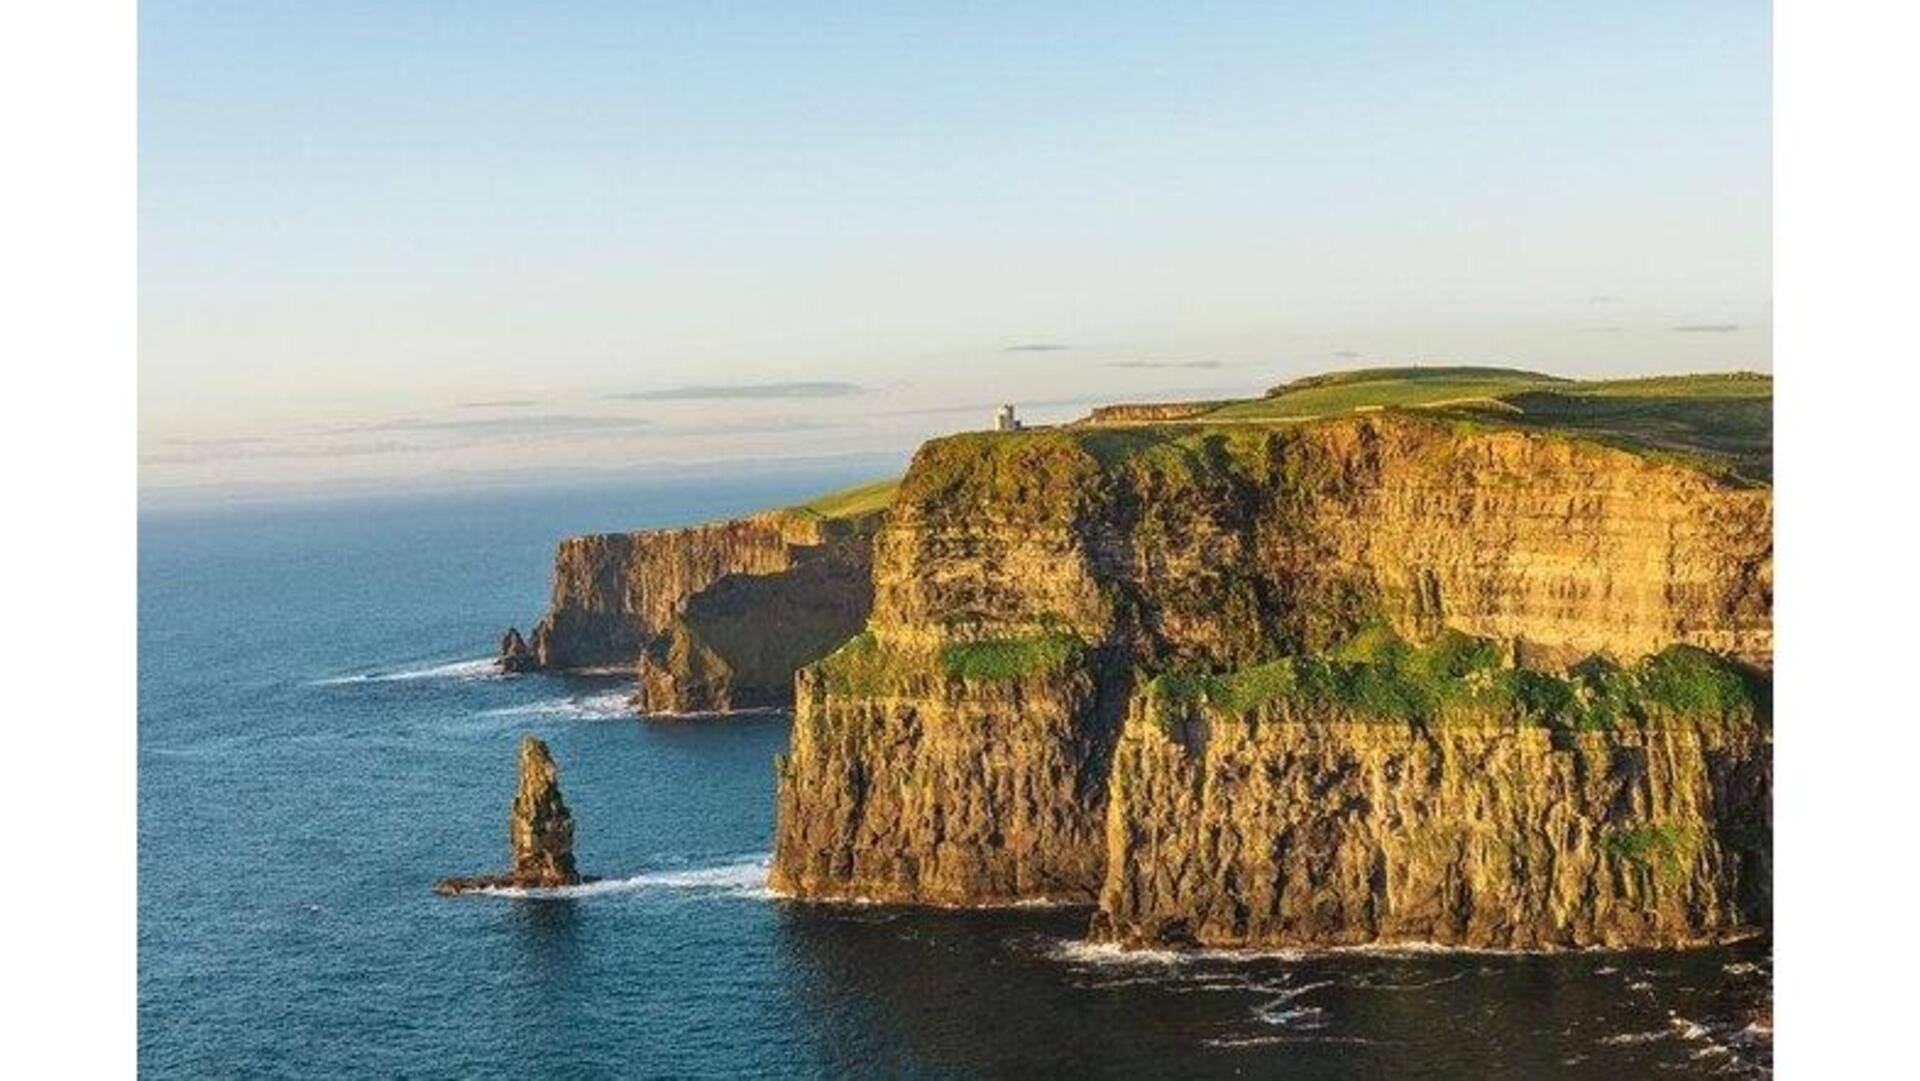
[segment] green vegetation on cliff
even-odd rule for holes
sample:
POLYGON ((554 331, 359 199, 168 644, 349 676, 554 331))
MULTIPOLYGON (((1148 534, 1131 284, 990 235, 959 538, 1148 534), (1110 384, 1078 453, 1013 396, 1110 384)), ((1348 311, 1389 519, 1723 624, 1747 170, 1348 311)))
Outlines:
POLYGON ((870 629, 853 637, 815 666, 830 693, 841 696, 884 696, 909 690, 917 680, 948 678, 976 682, 1002 682, 1058 670, 1082 654, 1082 642, 1070 633, 1055 631, 1024 637, 1005 637, 947 644, 934 656, 897 652, 882 645, 870 629))
POLYGON ((1610 832, 1601 837, 1600 848, 1609 855, 1643 868, 1667 882, 1681 880, 1699 850, 1702 840, 1696 831, 1668 825, 1645 825, 1610 832))
POLYGON ((1268 419, 1302 419, 1368 409, 1412 407, 1495 399, 1529 389, 1564 384, 1568 381, 1539 373, 1511 369, 1474 367, 1364 369, 1304 378, 1273 388, 1266 397, 1228 404, 1206 415, 1211 420, 1268 419))
POLYGON ((840 696, 881 696, 895 692, 903 686, 911 672, 899 659, 881 647, 871 630, 864 630, 849 640, 814 666, 830 693, 840 696))
POLYGON ((1672 455, 1750 481, 1766 481, 1771 475, 1771 376, 1745 371, 1598 381, 1577 381, 1519 369, 1453 366, 1362 369, 1307 377, 1274 387, 1264 397, 1223 403, 1171 424, 1224 426, 1257 423, 1288 424, 1352 413, 1385 410, 1416 410, 1457 420, 1573 435, 1640 453, 1672 455))
POLYGON ((1288 656, 1226 673, 1162 673, 1147 684, 1156 718, 1164 725, 1173 723, 1184 709, 1203 704, 1221 715, 1242 716, 1269 702, 1332 711, 1358 718, 1421 724, 1497 715, 1564 730, 1605 730, 1624 725, 1654 725, 1674 717, 1751 718, 1760 706, 1755 679, 1737 666, 1699 649, 1676 645, 1624 668, 1596 657, 1562 676, 1506 665, 1495 642, 1448 630, 1423 645, 1408 644, 1380 625, 1370 626, 1324 656, 1288 656))
POLYGON ((1059 668, 1078 654, 1081 644, 1076 637, 1065 633, 1047 633, 1023 638, 1003 638, 948 644, 941 651, 942 668, 948 676, 972 681, 1005 681, 1059 668))
POLYGON ((887 478, 822 495, 791 509, 826 520, 854 520, 874 517, 887 510, 899 488, 900 478, 887 478))

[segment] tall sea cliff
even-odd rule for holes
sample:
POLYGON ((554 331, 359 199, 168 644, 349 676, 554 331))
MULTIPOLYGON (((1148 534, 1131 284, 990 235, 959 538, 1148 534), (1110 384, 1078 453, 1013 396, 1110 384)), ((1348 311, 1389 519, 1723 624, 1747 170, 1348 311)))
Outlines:
POLYGON ((1094 934, 1121 942, 1269 946, 1425 941, 1478 946, 1672 945, 1735 935, 1769 918, 1772 491, 1679 455, 1622 448, 1554 432, 1387 410, 1282 425, 1198 423, 965 434, 922 447, 872 542, 872 611, 859 635, 799 674, 791 750, 780 762, 774 887, 795 896, 956 905, 1059 901, 1095 902, 1094 934))

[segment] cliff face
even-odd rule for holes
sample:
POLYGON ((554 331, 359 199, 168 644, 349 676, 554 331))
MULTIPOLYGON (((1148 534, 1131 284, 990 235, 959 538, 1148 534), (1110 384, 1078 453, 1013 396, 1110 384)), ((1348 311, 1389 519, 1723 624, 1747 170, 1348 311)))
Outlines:
POLYGON ((1727 840, 1730 821, 1752 822, 1767 793, 1765 707, 1673 691, 1771 663, 1771 494, 1679 463, 1545 434, 1373 414, 1301 425, 1046 430, 934 440, 918 453, 873 547, 874 606, 866 633, 801 676, 792 753, 781 765, 774 887, 796 895, 960 904, 1099 897, 1098 932, 1123 942, 1324 943, 1403 939, 1497 945, 1675 942, 1713 936, 1763 913, 1764 843, 1727 840), (1176 724, 1153 701, 1176 676, 1208 687, 1176 724), (1700 647, 1707 669, 1664 663, 1673 646, 1700 647), (1360 641, 1410 644, 1364 659, 1349 654, 1360 641), (1418 652, 1428 642, 1476 642, 1469 654, 1418 652), (1252 703, 1243 688, 1279 682, 1293 689, 1252 703), (1242 719, 1235 729, 1204 716, 1217 706, 1242 719))
POLYGON ((1298 649, 1321 649, 1369 618, 1383 618, 1406 637, 1427 637, 1443 626, 1501 640, 1519 651, 1568 660, 1604 651, 1627 661, 1676 643, 1696 645, 1764 667, 1771 661, 1771 490, 1732 486, 1696 469, 1579 441, 1527 432, 1469 429, 1390 414, 1286 428, 1199 429, 1178 438, 1140 430, 1040 431, 993 440, 974 436, 937 440, 923 448, 876 543, 874 628, 888 643, 923 647, 951 640, 1031 635, 1057 623, 1090 642, 1119 643, 1152 664, 1175 658, 1231 664, 1258 656, 1277 641, 1298 649))
MULTIPOLYGON (((1083 662, 1008 680, 972 681, 931 670, 877 673, 861 684, 860 660, 841 653, 834 662, 800 673, 791 750, 777 765, 779 816, 770 882, 774 889, 802 896, 950 905, 1092 900, 1103 863, 1104 756, 1113 736, 1103 728, 1118 711, 1100 699, 1101 682, 1083 662)), ((864 638, 849 649, 871 648, 864 638)))
POLYGON ((860 628, 870 607, 870 521, 829 520, 791 511, 773 511, 738 520, 675 529, 566 538, 556 551, 553 592, 549 609, 522 648, 511 633, 503 643, 502 665, 517 670, 635 666, 638 682, 637 706, 645 712, 688 712, 781 705, 790 701, 792 671, 824 654, 860 628))
POLYGON ((1767 919, 1769 747, 1760 728, 1746 718, 1678 717, 1614 732, 1564 732, 1485 717, 1429 726, 1385 721, 1338 711, 1262 708, 1245 717, 1195 716, 1172 735, 1139 707, 1129 721, 1116 753, 1107 826, 1107 864, 1094 935, 1129 943, 1185 942, 1225 948, 1406 942, 1505 948, 1677 945, 1707 941, 1767 919))

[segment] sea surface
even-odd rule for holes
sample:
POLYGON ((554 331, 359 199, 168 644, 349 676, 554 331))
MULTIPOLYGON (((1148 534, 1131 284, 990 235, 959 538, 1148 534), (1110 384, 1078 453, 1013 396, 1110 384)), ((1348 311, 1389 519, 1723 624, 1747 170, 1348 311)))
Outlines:
POLYGON ((930 911, 785 903, 763 889, 772 832, 772 758, 787 744, 787 718, 775 713, 696 722, 637 720, 625 711, 623 678, 499 677, 486 661, 506 625, 528 626, 544 606, 553 544, 562 534, 680 524, 791 502, 868 476, 824 467, 755 480, 660 481, 142 513, 139 561, 139 1063, 149 1077, 1536 1077, 1749 1076, 1766 1070, 1766 1051, 1746 1023, 1767 1000, 1772 958, 1766 942, 1693 952, 1540 956, 1416 951, 1290 955, 1127 954, 1082 945, 1085 910, 930 911), (436 877, 502 869, 520 733, 549 741, 576 821, 580 867, 607 880, 556 898, 434 896, 436 877))

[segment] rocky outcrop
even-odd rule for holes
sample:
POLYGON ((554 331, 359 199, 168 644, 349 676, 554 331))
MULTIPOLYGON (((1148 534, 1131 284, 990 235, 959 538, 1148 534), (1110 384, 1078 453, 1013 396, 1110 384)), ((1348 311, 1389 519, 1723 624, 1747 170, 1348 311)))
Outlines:
POLYGON ((1280 945, 1413 939, 1486 945, 1657 944, 1713 938, 1764 916, 1764 826, 1752 826, 1770 790, 1764 692, 1737 717, 1698 708, 1658 679, 1582 673, 1594 662, 1626 670, 1684 646, 1764 687, 1771 662, 1771 493, 1676 461, 1547 433, 1462 424, 1385 411, 1304 424, 1049 429, 952 437, 922 447, 873 546, 874 607, 864 634, 801 675, 791 753, 780 764, 774 888, 799 897, 852 897, 954 905, 1099 898, 1098 932, 1117 941, 1280 945), (1308 690, 1252 705, 1223 690, 1241 728, 1198 716, 1168 737, 1143 702, 1173 677, 1257 686, 1280 658, 1302 658, 1308 690), (1473 664, 1438 676, 1334 659, 1361 640, 1426 643, 1476 642, 1473 664))
POLYGON ((579 884, 582 880, 575 867, 573 851, 574 822, 558 787, 557 769, 544 742, 530 735, 523 735, 519 748, 519 780, 510 815, 509 832, 512 868, 507 874, 442 879, 435 887, 437 893, 450 894, 486 888, 550 888, 579 884))
POLYGON ((511 673, 535 670, 538 665, 538 658, 516 627, 510 627, 502 638, 499 655, 499 664, 503 671, 511 673))
POLYGON ((860 629, 870 608, 870 536, 877 518, 829 519, 799 511, 771 511, 741 519, 677 529, 570 537, 558 545, 551 605, 525 644, 510 630, 502 645, 501 664, 508 671, 570 670, 634 666, 638 682, 636 705, 644 712, 698 712, 788 704, 793 670, 819 657, 860 629))

